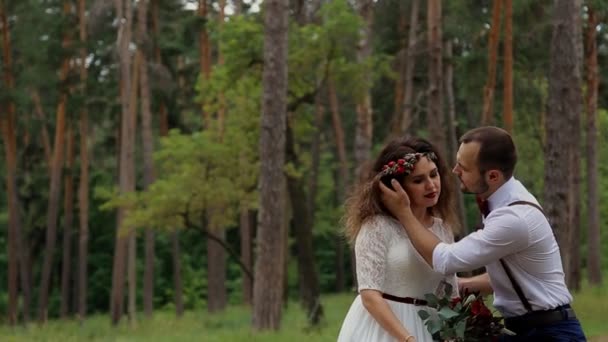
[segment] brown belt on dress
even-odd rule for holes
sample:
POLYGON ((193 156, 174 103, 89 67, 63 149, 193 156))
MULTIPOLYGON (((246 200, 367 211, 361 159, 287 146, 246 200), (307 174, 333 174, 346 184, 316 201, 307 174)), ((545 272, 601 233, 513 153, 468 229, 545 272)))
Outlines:
POLYGON ((425 300, 409 297, 400 297, 384 293, 383 292, 382 297, 389 300, 408 304, 412 304, 418 306, 425 306, 429 303, 425 300))

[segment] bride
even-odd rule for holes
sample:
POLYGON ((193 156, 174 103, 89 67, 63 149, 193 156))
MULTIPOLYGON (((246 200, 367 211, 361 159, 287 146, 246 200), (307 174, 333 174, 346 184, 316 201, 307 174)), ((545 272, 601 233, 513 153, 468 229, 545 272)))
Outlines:
POLYGON ((456 217, 453 207, 452 188, 447 185, 449 171, 433 145, 421 138, 394 139, 382 150, 367 178, 363 180, 358 189, 347 201, 345 218, 347 239, 355 245, 356 265, 359 295, 354 300, 344 320, 338 338, 338 342, 395 342, 433 341, 417 311, 425 308, 424 294, 432 292, 440 294, 444 282, 450 283, 457 290, 455 275, 446 277, 436 272, 424 261, 411 244, 404 228, 381 203, 379 181, 388 186, 393 178, 400 182, 410 197, 412 209, 419 221, 445 242, 454 242, 451 228, 456 226, 456 217))

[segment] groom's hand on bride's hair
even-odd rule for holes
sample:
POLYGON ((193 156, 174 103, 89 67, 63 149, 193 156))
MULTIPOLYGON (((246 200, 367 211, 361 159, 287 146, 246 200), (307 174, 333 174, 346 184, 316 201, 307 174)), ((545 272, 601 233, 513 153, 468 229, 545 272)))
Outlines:
POLYGON ((399 213, 405 209, 409 209, 410 203, 409 197, 399 182, 392 178, 391 183, 394 190, 390 189, 381 182, 379 182, 379 186, 381 191, 381 199, 383 203, 390 212, 397 217, 399 213))

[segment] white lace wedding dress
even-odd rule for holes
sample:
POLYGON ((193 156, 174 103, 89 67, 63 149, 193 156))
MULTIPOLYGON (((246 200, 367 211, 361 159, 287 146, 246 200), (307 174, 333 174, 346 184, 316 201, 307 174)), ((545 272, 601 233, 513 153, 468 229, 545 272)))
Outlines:
MULTIPOLYGON (((425 294, 436 292, 442 281, 450 283, 457 289, 455 276, 446 277, 434 271, 417 252, 411 243, 402 225, 394 219, 386 216, 376 216, 365 223, 356 239, 355 247, 357 274, 359 285, 358 290, 371 289, 395 296, 423 299, 425 294)), ((352 304, 345 318, 338 337, 338 342, 396 342, 395 338, 382 328, 363 306, 359 294, 352 304)), ((432 338, 422 320, 418 315, 418 311, 427 307, 386 300, 396 316, 410 333, 415 336, 417 342, 432 342, 432 338)), ((435 217, 431 230, 435 234, 444 242, 453 242, 453 236, 450 231, 445 228, 441 219, 435 217)))

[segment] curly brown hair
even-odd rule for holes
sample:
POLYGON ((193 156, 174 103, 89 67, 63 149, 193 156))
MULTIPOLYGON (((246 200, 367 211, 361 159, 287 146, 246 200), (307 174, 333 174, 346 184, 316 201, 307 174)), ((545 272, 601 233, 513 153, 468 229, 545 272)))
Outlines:
POLYGON ((396 138, 387 144, 367 172, 362 178, 352 194, 347 199, 345 205, 345 212, 343 219, 345 230, 344 234, 350 243, 354 243, 363 223, 375 215, 393 216, 383 204, 380 195, 379 181, 391 188, 391 179, 396 179, 402 185, 407 174, 391 175, 383 175, 381 171, 384 165, 392 161, 396 161, 409 153, 434 153, 436 157, 435 161, 442 184, 440 194, 437 204, 429 210, 431 215, 441 218, 453 231, 457 231, 459 227, 456 211, 456 204, 454 196, 454 184, 447 165, 435 146, 423 138, 415 137, 396 138))

